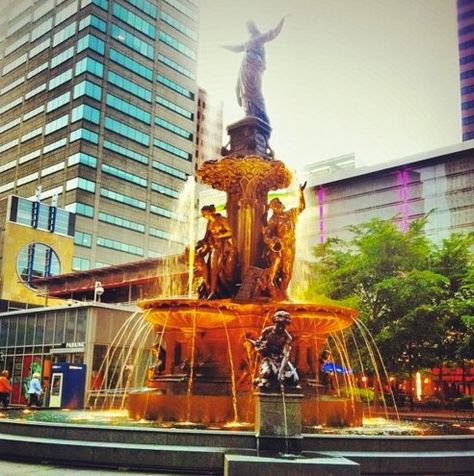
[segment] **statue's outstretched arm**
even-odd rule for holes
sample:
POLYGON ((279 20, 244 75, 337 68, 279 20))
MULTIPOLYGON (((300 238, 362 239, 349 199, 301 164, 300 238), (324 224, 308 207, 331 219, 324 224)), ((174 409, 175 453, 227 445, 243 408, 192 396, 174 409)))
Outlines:
POLYGON ((238 53, 241 52, 245 51, 245 44, 240 44, 242 45, 221 45, 221 47, 230 51, 238 53))
POLYGON ((280 33, 282 29, 284 23, 285 17, 283 17, 275 28, 270 30, 267 32, 260 35, 259 39, 262 43, 266 42, 271 41, 277 37, 280 33))
POLYGON ((299 194, 300 192, 299 199, 299 203, 298 208, 300 214, 306 207, 306 204, 304 195, 304 191, 306 187, 307 183, 306 181, 305 183, 299 186, 299 194))

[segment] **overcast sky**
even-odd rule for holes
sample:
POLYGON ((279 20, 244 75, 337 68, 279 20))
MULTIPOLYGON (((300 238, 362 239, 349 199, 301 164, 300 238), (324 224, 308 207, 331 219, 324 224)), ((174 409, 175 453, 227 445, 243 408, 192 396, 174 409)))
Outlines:
POLYGON ((254 20, 262 32, 273 28, 284 14, 288 16, 280 36, 266 46, 267 69, 263 79, 263 90, 273 131, 271 145, 279 159, 283 160, 292 168, 344 154, 355 153, 358 165, 374 164, 461 142, 459 76, 455 0, 200 0, 201 9, 198 83, 224 102, 224 123, 228 124, 243 118, 243 111, 236 105, 235 84, 242 55, 222 49, 219 45, 243 43, 247 38, 245 23, 248 19, 254 20))

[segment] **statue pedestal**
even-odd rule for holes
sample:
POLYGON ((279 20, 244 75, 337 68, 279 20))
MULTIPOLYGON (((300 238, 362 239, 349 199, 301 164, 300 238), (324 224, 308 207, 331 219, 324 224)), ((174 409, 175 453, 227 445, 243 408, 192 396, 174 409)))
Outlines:
POLYGON ((256 407, 255 420, 255 429, 257 440, 257 448, 259 452, 264 451, 287 453, 300 453, 302 449, 302 427, 301 408, 303 395, 299 393, 285 393, 284 397, 281 393, 267 393, 259 392, 255 394, 256 407))
POLYGON ((227 127, 227 131, 230 138, 229 149, 222 149, 222 155, 226 156, 229 155, 238 156, 257 155, 269 159, 273 158, 273 153, 269 146, 269 140, 271 132, 271 126, 264 121, 256 117, 248 116, 243 119, 227 127))

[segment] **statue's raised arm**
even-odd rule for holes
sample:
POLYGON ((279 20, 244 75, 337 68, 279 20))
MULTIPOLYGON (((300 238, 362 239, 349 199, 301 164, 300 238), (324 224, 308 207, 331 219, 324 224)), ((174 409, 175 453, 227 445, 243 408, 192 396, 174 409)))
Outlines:
POLYGON ((280 21, 276 27, 263 34, 260 35, 260 40, 263 43, 271 41, 277 37, 280 33, 282 29, 285 20, 284 16, 280 21))
POLYGON ((278 36, 284 24, 284 17, 277 26, 265 33, 261 33, 253 21, 247 21, 247 29, 249 33, 249 40, 243 44, 237 45, 226 45, 222 47, 233 52, 244 52, 236 88, 237 103, 244 108, 246 116, 253 116, 259 118, 268 124, 270 123, 266 112, 264 98, 262 92, 262 75, 266 68, 264 45, 278 36))

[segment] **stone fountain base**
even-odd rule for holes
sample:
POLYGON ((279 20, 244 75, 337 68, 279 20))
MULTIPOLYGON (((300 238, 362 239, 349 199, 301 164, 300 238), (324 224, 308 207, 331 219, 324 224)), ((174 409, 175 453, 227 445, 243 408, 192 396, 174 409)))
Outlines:
MULTIPOLYGON (((136 420, 146 419, 145 420, 165 422, 197 422, 204 426, 223 426, 227 423, 236 421, 253 425, 255 418, 255 403, 254 396, 250 393, 237 394, 237 420, 235 416, 235 409, 231 395, 201 395, 171 394, 164 393, 161 389, 146 389, 130 392, 127 403, 128 412, 130 417, 136 420)), ((344 398, 323 395, 318 397, 305 397, 301 403, 302 426, 306 427, 319 426, 362 426, 363 409, 361 402, 354 402, 344 398)), ((278 406, 281 411, 281 394, 278 406)))

